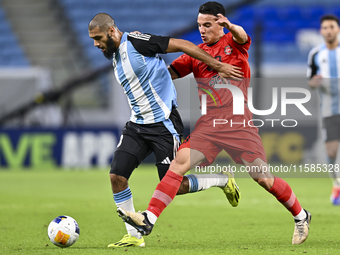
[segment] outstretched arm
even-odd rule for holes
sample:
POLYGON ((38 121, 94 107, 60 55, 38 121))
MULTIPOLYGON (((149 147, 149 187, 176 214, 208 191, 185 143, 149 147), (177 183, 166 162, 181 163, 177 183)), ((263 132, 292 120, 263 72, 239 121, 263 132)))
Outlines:
POLYGON ((190 56, 203 62, 221 74, 222 74, 223 78, 229 78, 238 79, 243 78, 243 73, 240 67, 229 65, 231 64, 222 63, 217 60, 210 55, 206 52, 192 43, 188 41, 180 39, 170 38, 167 50, 166 51, 167 53, 176 52, 183 52, 190 56))
POLYGON ((216 21, 217 24, 226 28, 230 31, 233 36, 234 41, 238 43, 239 44, 243 44, 247 42, 248 41, 248 37, 245 31, 241 26, 237 25, 234 24, 229 21, 227 17, 226 17, 221 14, 217 14, 218 18, 216 21))

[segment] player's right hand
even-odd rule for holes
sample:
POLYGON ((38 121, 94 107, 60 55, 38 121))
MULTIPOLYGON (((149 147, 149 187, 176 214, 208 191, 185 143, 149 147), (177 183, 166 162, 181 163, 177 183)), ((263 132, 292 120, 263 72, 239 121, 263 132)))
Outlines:
POLYGON ((316 88, 321 87, 323 83, 323 79, 321 75, 314 75, 309 81, 308 83, 311 88, 316 88))
POLYGON ((238 80, 242 80, 244 78, 244 74, 241 70, 242 68, 240 67, 231 65, 226 63, 222 63, 223 67, 222 66, 222 70, 220 70, 219 75, 222 79, 225 78, 238 80))
POLYGON ((227 17, 226 17, 219 13, 220 14, 217 14, 218 19, 217 17, 216 22, 216 23, 223 27, 227 28, 228 30, 232 24, 227 17))

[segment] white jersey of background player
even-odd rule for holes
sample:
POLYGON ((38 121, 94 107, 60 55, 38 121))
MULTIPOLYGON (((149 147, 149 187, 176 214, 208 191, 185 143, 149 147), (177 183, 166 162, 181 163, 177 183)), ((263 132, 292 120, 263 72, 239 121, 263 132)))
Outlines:
MULTIPOLYGON (((308 64, 307 77, 310 79, 308 83, 311 88, 317 88, 319 92, 321 101, 321 110, 323 121, 326 147, 328 159, 328 163, 334 165, 338 149, 340 137, 340 54, 340 48, 338 36, 340 30, 339 25, 339 19, 333 15, 326 15, 321 18, 320 26, 320 32, 324 39, 325 43, 311 50, 308 57, 308 64)), ((331 196, 331 202, 335 205, 340 205, 340 174, 332 168, 328 168, 334 172, 329 172, 333 180, 333 188, 331 196)))

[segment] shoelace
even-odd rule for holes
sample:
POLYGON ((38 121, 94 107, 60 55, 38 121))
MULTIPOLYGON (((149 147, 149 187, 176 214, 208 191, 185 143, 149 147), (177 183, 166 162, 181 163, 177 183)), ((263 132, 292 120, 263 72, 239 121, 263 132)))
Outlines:
POLYGON ((131 235, 129 234, 125 234, 127 235, 124 235, 123 239, 131 237, 131 235))
POLYGON ((304 224, 306 220, 302 220, 296 223, 296 224, 299 235, 299 236, 303 236, 304 232, 304 224))

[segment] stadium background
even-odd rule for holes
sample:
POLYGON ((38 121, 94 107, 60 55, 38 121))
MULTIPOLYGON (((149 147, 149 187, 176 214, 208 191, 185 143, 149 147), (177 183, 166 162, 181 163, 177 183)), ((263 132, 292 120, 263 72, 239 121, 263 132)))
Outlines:
MULTIPOLYGON (((110 63, 94 45, 92 39, 88 38, 87 26, 90 19, 98 12, 106 12, 113 16, 121 31, 138 31, 187 39, 197 44, 201 43, 196 23, 198 6, 205 1, 187 0, 183 1, 101 0, 0 0, 0 167, 7 168, 26 166, 100 167, 107 168, 119 138, 121 129, 130 116, 128 105, 120 87, 116 84, 110 63)), ((287 1, 252 0, 240 1, 220 1, 226 6, 227 16, 231 21, 244 27, 253 40, 249 58, 252 68, 255 106, 259 109, 268 109, 271 104, 272 87, 299 87, 308 89, 305 76, 308 51, 323 40, 318 33, 319 19, 323 14, 330 13, 340 15, 340 6, 336 0, 326 0, 321 3, 315 0, 287 1)), ((274 127, 264 126, 260 131, 269 162, 284 163, 324 163, 324 148, 320 136, 320 123, 318 115, 317 95, 312 90, 312 98, 306 106, 313 116, 302 116, 296 108, 288 106, 288 116, 281 116, 280 108, 269 118, 282 119, 297 119, 299 124, 294 128, 282 128, 281 124, 274 127)), ((192 116, 193 103, 197 98, 197 94, 189 90, 191 78, 179 80, 175 82, 178 92, 179 108, 187 128, 186 135, 195 120, 192 116)), ((180 54, 163 55, 167 65, 180 54)), ((268 118, 262 116, 254 117, 263 119, 268 118)))
MULTIPOLYGON (((151 235, 146 238, 146 248, 107 249, 107 244, 120 240, 125 233, 125 227, 116 214, 108 177, 110 160, 119 138, 121 128, 128 119, 130 114, 125 96, 115 82, 110 64, 93 45, 93 41, 88 37, 87 23, 98 12, 107 12, 113 16, 122 31, 139 31, 185 38, 200 43, 196 22, 198 5, 206 1, 192 0, 0 0, 0 250, 0 254, 90 254, 113 254, 125 252, 132 254, 303 254, 340 254, 339 225, 339 208, 330 203, 331 180, 327 178, 289 178, 288 182, 302 205, 314 215, 308 240, 303 245, 291 246, 294 223, 289 212, 250 178, 238 178, 237 182, 242 191, 242 200, 238 208, 231 208, 220 189, 213 188, 203 192, 177 197, 163 213, 151 235), (47 226, 54 217, 65 214, 74 217, 80 226, 80 237, 75 245, 67 249, 61 249, 52 245, 47 237, 47 226)), ((308 50, 322 41, 318 33, 320 15, 327 13, 340 14, 339 0, 281 0, 245 1, 223 0, 229 20, 243 26, 253 39, 250 52, 255 104, 259 109, 268 109, 271 104, 271 88, 287 86, 307 88, 305 75, 308 50)), ((260 131, 269 161, 276 164, 324 163, 324 147, 320 139, 317 98, 313 91, 311 101, 306 106, 314 115, 306 118, 294 107, 288 107, 287 117, 280 116, 279 108, 271 118, 297 118, 299 127, 288 129, 262 127, 260 131)), ((129 180, 136 210, 144 210, 158 182, 154 165, 145 164, 137 169, 129 180)), ((194 121, 193 107, 197 102, 197 93, 189 90, 192 79, 176 81, 180 108, 188 132, 194 121)), ((168 64, 178 55, 170 54, 163 56, 168 64)), ((223 154, 222 162, 231 162, 223 154)))

